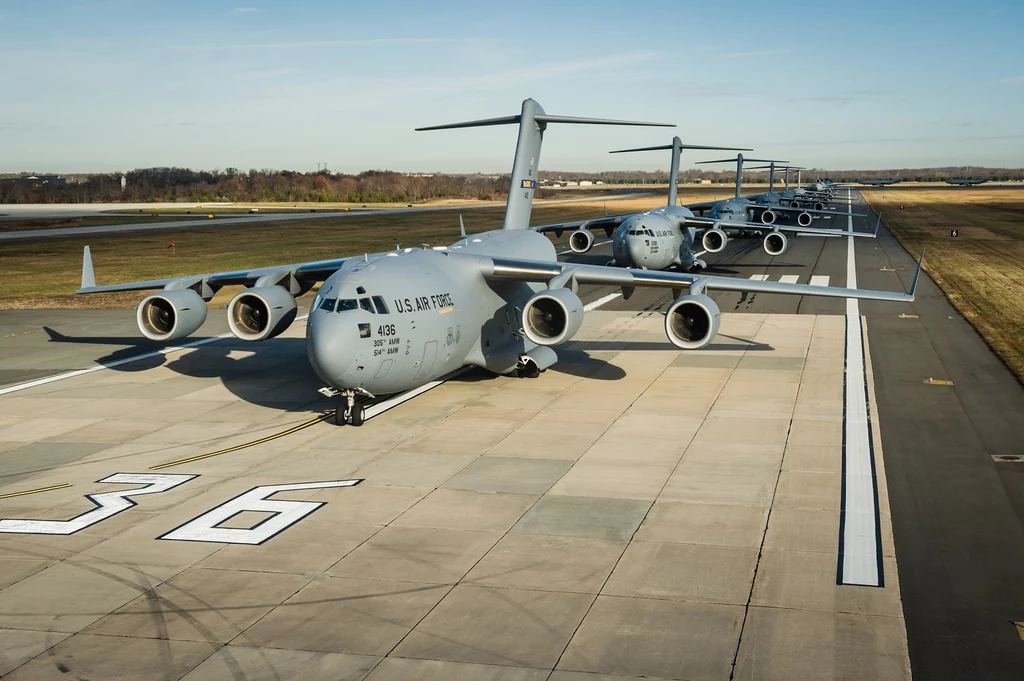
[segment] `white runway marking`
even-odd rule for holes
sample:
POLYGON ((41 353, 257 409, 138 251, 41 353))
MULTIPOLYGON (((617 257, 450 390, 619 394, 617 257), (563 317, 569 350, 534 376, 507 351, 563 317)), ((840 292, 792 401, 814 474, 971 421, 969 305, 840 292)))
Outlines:
MULTIPOLYGON (((43 385, 87 374, 106 369, 114 368, 146 359, 170 354, 195 347, 201 346, 225 338, 233 337, 232 333, 228 332, 212 337, 202 339, 181 345, 173 346, 111 362, 99 364, 87 368, 54 375, 0 389, 0 396, 43 385)), ((303 315, 295 319, 301 321, 306 319, 309 315, 303 315)))
MULTIPOLYGON (((873 456, 872 437, 868 413, 862 326, 858 299, 848 299, 846 317, 845 382, 844 409, 842 505, 840 516, 840 538, 837 583, 847 585, 882 586, 881 553, 878 517, 878 498, 873 456)), ((854 237, 848 237, 846 287, 857 288, 854 237)), ((850 215, 848 229, 853 230, 853 220, 850 215)))
POLYGON ((829 286, 830 276, 828 275, 813 275, 810 279, 810 285, 823 286, 829 286))
POLYGON ((607 303, 621 296, 622 292, 617 292, 609 294, 589 303, 584 306, 584 311, 588 312, 602 306, 607 303))
POLYGON ((796 284, 799 280, 799 275, 782 275, 779 281, 782 283, 796 284))
POLYGON ((769 275, 763 274, 756 274, 749 277, 750 280, 765 281, 769 280, 769 275))

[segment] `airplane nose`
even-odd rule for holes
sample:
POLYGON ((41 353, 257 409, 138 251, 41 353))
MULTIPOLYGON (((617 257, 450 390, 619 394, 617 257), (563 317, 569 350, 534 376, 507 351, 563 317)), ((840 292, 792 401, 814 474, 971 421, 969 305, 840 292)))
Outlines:
POLYGON ((340 388, 348 387, 342 384, 344 375, 354 361, 357 336, 356 323, 343 313, 334 313, 322 310, 315 310, 310 316, 308 322, 307 351, 310 362, 317 375, 329 385, 340 388))
POLYGON ((638 237, 635 237, 627 240, 627 247, 631 261, 636 265, 641 265, 645 262, 646 254, 646 248, 643 239, 638 237))

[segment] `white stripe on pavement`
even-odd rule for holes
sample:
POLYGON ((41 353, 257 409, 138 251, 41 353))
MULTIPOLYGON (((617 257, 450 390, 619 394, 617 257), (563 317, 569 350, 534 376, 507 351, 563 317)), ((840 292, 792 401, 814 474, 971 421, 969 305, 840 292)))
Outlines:
POLYGON ((799 279, 799 275, 782 275, 779 281, 782 283, 794 284, 798 283, 799 279))
POLYGON ((813 275, 810 279, 810 285, 821 286, 829 286, 830 276, 828 275, 813 275))
POLYGON ((749 279, 752 280, 763 281, 767 281, 770 275, 764 274, 756 274, 750 276, 749 279))
MULTIPOLYGON (((878 516, 877 482, 874 465, 871 428, 868 413, 862 322, 857 299, 847 299, 846 327, 843 459, 842 505, 840 515, 839 563, 836 581, 841 585, 882 586, 881 552, 878 516)), ((847 237, 847 288, 857 288, 854 237, 847 237)), ((853 228, 853 218, 848 216, 849 230, 853 228)))

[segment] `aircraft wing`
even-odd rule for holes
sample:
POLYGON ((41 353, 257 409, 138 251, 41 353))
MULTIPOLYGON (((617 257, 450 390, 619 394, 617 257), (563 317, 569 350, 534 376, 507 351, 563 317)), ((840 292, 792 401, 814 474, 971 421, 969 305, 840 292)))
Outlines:
POLYGON ((601 217, 562 223, 556 223, 531 227, 531 230, 543 233, 554 232, 556 237, 560 237, 564 231, 571 231, 575 229, 588 228, 604 229, 607 235, 610 236, 612 231, 625 220, 640 213, 634 212, 624 214, 600 216, 601 217))
POLYGON ((302 288, 301 284, 311 284, 324 280, 343 266, 347 259, 337 259, 249 269, 131 282, 100 286, 96 285, 93 269, 90 248, 86 245, 83 256, 83 266, 81 287, 75 292, 79 294, 88 294, 127 291, 135 291, 168 288, 173 289, 193 288, 205 297, 211 295, 223 286, 234 285, 253 286, 261 279, 294 282, 302 288))
POLYGON ((682 290, 685 286, 693 294, 716 290, 864 299, 898 302, 913 302, 922 267, 923 251, 910 289, 907 293, 755 280, 708 275, 555 262, 497 258, 482 258, 482 274, 490 280, 512 280, 548 283, 554 288, 568 285, 574 281, 578 284, 619 286, 626 290, 638 287, 660 287, 682 290))
POLYGON ((759 207, 766 209, 770 209, 773 211, 807 213, 814 215, 823 215, 845 217, 865 217, 867 214, 860 214, 844 212, 840 212, 831 210, 818 210, 789 206, 755 204, 759 207))

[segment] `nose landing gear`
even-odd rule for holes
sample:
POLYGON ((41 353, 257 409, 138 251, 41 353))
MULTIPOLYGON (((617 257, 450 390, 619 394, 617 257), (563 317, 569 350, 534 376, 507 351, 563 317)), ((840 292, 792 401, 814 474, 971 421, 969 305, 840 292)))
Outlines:
POLYGON ((374 400, 374 395, 362 388, 340 390, 329 387, 321 388, 318 392, 328 397, 342 396, 345 400, 335 409, 333 421, 337 425, 350 424, 354 426, 361 426, 365 421, 365 404, 356 403, 356 395, 361 395, 374 400))
POLYGON ((702 272, 707 268, 707 264, 704 260, 700 259, 695 259, 690 267, 690 272, 702 272))

